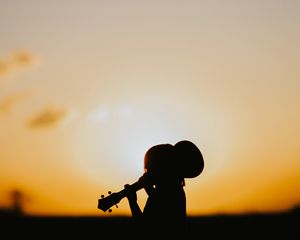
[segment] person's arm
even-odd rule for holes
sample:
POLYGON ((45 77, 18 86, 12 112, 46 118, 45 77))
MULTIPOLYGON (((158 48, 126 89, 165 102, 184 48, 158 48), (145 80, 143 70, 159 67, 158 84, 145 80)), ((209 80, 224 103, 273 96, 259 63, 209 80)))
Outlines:
MULTIPOLYGON (((133 218, 140 218, 142 214, 142 212, 137 202, 137 196, 136 192, 131 192, 131 193, 127 195, 128 203, 129 201, 130 208, 132 215, 133 218)), ((127 184, 123 187, 127 188, 129 185, 127 184)))

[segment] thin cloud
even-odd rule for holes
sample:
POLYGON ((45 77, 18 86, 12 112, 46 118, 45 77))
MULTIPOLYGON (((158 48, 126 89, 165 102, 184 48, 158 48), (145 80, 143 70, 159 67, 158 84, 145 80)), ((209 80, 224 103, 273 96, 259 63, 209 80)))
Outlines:
POLYGON ((101 106, 91 111, 87 116, 87 120, 93 122, 104 122, 108 121, 111 116, 111 109, 107 106, 101 106))
POLYGON ((12 68, 11 64, 2 60, 0 60, 0 76, 5 75, 7 75, 11 70, 11 66, 12 68))
POLYGON ((22 70, 28 69, 39 65, 41 61, 40 60, 37 56, 28 51, 24 50, 17 50, 12 52, 12 53, 5 57, 0 58, 0 77, 3 76, 22 70))
POLYGON ((6 96, 1 99, 0 100, 0 116, 3 115, 9 114, 17 105, 30 97, 34 95, 35 92, 31 91, 23 91, 25 92, 20 92, 9 95, 6 96))
POLYGON ((29 120, 28 125, 31 128, 38 128, 51 127, 56 126, 64 122, 74 115, 74 114, 70 109, 59 107, 61 108, 55 107, 45 107, 47 108, 43 109, 35 115, 29 120))
POLYGON ((39 112, 34 116, 30 119, 29 123, 29 127, 33 128, 42 127, 47 127, 56 125, 59 123, 66 117, 68 112, 67 109, 61 108, 47 107, 39 112))
POLYGON ((101 123, 107 122, 114 118, 115 119, 129 119, 134 116, 134 111, 133 107, 129 105, 125 105, 117 106, 113 107, 108 105, 102 105, 88 113, 87 116, 87 120, 91 122, 103 122, 101 123))

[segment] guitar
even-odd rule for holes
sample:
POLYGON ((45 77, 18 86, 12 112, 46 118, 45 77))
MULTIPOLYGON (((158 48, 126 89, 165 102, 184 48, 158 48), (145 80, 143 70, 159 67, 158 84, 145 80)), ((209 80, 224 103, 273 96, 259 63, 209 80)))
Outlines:
POLYGON ((102 194, 100 199, 98 199, 98 209, 99 209, 105 212, 108 210, 108 212, 111 212, 112 210, 110 208, 115 205, 118 207, 117 204, 125 197, 130 193, 134 191, 135 192, 143 188, 144 186, 144 184, 140 181, 138 181, 130 185, 124 189, 118 192, 114 193, 108 192, 109 194, 109 196, 105 197, 102 194))

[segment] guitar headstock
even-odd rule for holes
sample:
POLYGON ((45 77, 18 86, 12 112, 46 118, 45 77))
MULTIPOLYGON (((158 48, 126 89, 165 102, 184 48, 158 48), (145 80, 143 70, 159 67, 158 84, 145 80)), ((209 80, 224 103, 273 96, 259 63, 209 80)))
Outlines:
POLYGON ((111 193, 111 191, 108 192, 109 195, 105 197, 104 194, 103 196, 102 194, 100 199, 98 199, 98 209, 100 209, 105 212, 108 210, 108 212, 111 212, 112 210, 110 208, 115 205, 116 205, 117 209, 118 207, 117 203, 118 204, 122 198, 119 193, 111 193))

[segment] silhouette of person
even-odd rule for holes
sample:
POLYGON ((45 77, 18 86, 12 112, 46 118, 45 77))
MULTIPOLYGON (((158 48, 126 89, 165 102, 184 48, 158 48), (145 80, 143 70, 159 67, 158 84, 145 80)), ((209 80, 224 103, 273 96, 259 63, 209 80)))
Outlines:
MULTIPOLYGON (((186 197, 184 189, 185 183, 184 177, 194 177, 198 175, 202 172, 204 165, 203 159, 200 151, 194 144, 189 141, 184 140, 174 145, 168 144, 161 144, 151 147, 146 153, 144 157, 144 166, 145 174, 138 180, 143 185, 148 197, 142 213, 137 201, 137 194, 133 191, 126 196, 134 219, 142 230, 143 237, 147 239, 188 239, 186 207, 186 197)), ((130 187, 126 183, 125 188, 130 187)))

